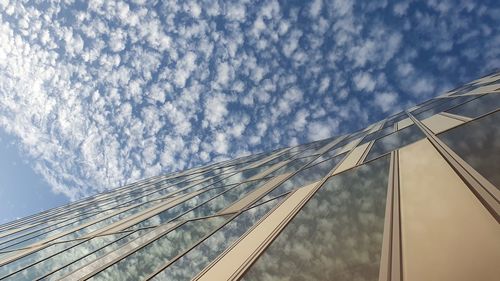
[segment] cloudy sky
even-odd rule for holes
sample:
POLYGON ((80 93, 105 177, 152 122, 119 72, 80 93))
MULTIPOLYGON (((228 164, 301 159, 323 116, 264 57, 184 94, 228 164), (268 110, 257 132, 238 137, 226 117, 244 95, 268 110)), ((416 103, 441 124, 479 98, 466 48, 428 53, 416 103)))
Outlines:
MULTIPOLYGON (((1 164, 0 195, 13 206, 19 206, 21 196, 8 195, 22 192, 24 197, 40 192, 46 200, 36 200, 30 205, 32 211, 49 207, 142 178, 241 155, 328 137, 365 126, 390 114, 485 74, 500 66, 500 6, 498 1, 406 1, 402 2, 334 0, 324 1, 156 1, 138 0, 127 2, 106 0, 74 1, 26 1, 0 0, 0 141, 1 164), (16 181, 20 174, 25 176, 22 182, 16 181)), ((14 209, 8 209, 10 217, 20 216, 14 209)))

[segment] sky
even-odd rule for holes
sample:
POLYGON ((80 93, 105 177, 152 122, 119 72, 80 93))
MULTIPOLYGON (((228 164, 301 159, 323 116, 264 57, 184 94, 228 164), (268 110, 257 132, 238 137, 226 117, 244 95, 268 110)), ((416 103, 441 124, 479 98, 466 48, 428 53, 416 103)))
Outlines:
POLYGON ((0 223, 144 178, 239 156, 307 142, 353 131, 488 73, 500 66, 500 3, 496 1, 354 1, 350 0, 312 1, 155 1, 137 0, 128 2, 107 0, 73 1, 0 1, 0 223))

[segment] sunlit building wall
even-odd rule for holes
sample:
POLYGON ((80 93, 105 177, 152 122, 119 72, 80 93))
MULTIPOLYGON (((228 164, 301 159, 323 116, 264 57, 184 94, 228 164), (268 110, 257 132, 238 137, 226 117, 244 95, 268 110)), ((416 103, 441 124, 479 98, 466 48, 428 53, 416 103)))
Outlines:
POLYGON ((385 119, 357 132, 290 148, 285 148, 148 179, 8 223, 0 226, 0 280, 329 280, 500 280, 500 73, 494 73, 385 119))

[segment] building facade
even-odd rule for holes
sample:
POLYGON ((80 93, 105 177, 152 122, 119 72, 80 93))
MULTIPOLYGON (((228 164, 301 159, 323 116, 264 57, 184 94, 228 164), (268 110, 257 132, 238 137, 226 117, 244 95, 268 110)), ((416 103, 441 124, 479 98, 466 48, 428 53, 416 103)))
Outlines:
POLYGON ((357 132, 307 144, 244 157, 168 175, 151 178, 5 224, 0 226, 0 280, 315 280, 441 280, 500 280, 500 73, 494 73, 385 119, 357 132))

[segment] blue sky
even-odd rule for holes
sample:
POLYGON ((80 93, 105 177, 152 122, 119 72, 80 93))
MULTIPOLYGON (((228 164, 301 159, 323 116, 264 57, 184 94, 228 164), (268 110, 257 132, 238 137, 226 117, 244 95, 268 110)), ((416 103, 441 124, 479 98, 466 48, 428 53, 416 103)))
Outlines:
POLYGON ((437 95, 500 67, 500 7, 497 1, 343 1, 152 1, 138 0, 129 2, 101 1, 22 1, 0 0, 0 114, 2 170, 0 190, 2 208, 0 222, 53 206, 146 177, 242 155, 324 138, 363 127, 394 112, 437 95))

